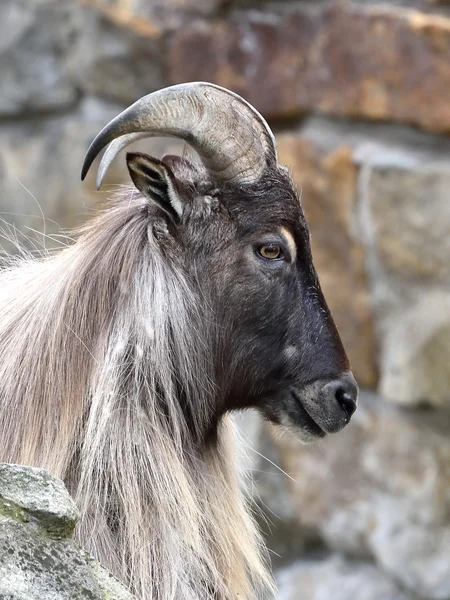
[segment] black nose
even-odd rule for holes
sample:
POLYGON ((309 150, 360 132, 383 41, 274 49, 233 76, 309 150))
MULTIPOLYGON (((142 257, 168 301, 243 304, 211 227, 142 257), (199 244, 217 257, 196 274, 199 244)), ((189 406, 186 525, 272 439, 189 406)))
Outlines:
POLYGON ((328 400, 332 402, 336 400, 344 414, 346 423, 349 422, 357 407, 358 387, 354 378, 350 374, 346 374, 343 378, 332 381, 326 384, 323 390, 326 395, 328 400))

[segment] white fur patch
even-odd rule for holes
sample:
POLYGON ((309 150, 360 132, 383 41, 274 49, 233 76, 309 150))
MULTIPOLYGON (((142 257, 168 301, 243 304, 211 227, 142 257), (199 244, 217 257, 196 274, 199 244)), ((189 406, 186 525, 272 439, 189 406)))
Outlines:
POLYGON ((284 354, 286 359, 291 359, 297 355, 298 354, 298 350, 295 346, 289 345, 284 350, 284 354))
POLYGON ((293 236, 290 231, 283 227, 281 227, 280 230, 282 236, 286 243, 289 248, 293 263, 296 259, 297 251, 297 247, 293 236))

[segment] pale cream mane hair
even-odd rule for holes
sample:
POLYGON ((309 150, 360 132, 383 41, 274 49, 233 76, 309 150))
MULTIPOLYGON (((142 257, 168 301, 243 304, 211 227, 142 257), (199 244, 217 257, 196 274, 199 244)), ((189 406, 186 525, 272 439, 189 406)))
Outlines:
POLYGON ((143 600, 261 599, 272 585, 262 558, 260 541, 242 493, 234 455, 234 431, 229 417, 223 418, 217 435, 206 443, 201 436, 214 409, 215 393, 208 356, 208 327, 197 311, 202 300, 177 265, 160 251, 157 225, 150 221, 141 197, 128 191, 126 198, 118 197, 85 228, 77 242, 56 255, 39 260, 26 259, 10 265, 0 273, 0 460, 43 467, 65 480, 83 514, 76 534, 83 545, 143 600), (194 419, 193 427, 187 425, 180 402, 187 402, 194 419), (180 400, 179 388, 186 392, 180 400))

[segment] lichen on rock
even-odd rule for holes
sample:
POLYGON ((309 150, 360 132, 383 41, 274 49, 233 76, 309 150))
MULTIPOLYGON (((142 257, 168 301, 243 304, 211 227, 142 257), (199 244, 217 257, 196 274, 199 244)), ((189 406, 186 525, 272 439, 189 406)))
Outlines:
POLYGON ((45 470, 16 465, 0 464, 0 600, 121 600, 133 600, 133 596, 89 555, 72 540, 73 531, 79 516, 78 510, 63 483, 45 470))

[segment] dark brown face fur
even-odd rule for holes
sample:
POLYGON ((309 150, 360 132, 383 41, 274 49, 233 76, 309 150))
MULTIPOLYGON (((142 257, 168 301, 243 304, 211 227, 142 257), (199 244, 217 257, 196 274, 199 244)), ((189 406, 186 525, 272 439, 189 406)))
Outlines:
POLYGON ((166 220, 169 233, 180 247, 184 266, 205 300, 205 315, 211 335, 217 385, 220 392, 218 413, 255 406, 268 419, 296 432, 304 441, 340 430, 349 420, 356 406, 357 387, 349 370, 348 360, 320 287, 312 260, 308 228, 295 187, 286 169, 281 167, 269 169, 257 184, 242 186, 213 184, 200 168, 179 157, 167 157, 161 161, 137 154, 128 154, 128 166, 134 183, 143 194, 155 201, 155 215, 166 220), (277 259, 264 258, 260 253, 263 246, 279 248, 282 252, 277 259))

